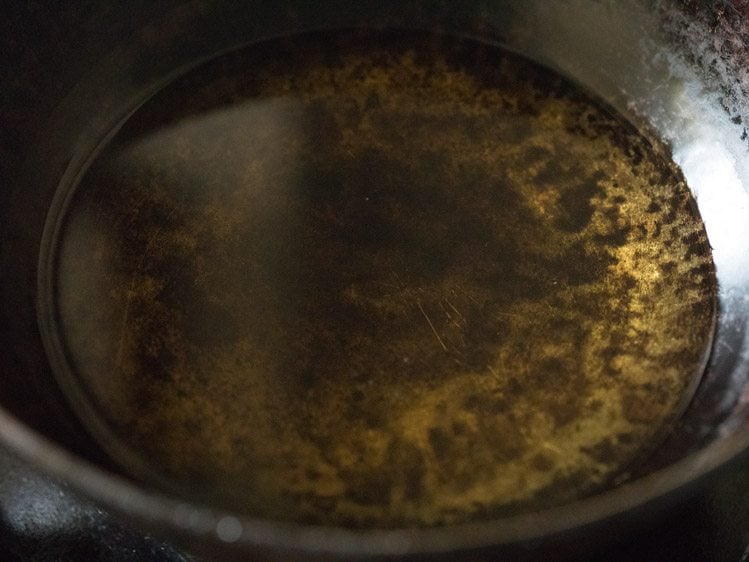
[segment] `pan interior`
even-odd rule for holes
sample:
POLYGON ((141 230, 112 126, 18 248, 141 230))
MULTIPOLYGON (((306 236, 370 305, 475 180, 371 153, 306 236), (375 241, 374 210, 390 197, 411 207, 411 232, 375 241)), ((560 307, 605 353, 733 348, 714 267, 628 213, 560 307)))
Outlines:
POLYGON ((60 212, 49 216, 50 252, 41 262, 51 317, 41 319, 53 368, 83 420, 113 457, 140 477, 189 497, 280 520, 364 527, 429 526, 483 519, 564 503, 626 480, 628 467, 649 453, 684 409, 702 373, 712 336, 716 284, 709 246, 690 193, 664 147, 579 88, 534 63, 484 43, 430 34, 358 31, 299 36, 251 46, 206 63, 164 88, 139 108, 102 148, 78 182, 61 188, 60 212))

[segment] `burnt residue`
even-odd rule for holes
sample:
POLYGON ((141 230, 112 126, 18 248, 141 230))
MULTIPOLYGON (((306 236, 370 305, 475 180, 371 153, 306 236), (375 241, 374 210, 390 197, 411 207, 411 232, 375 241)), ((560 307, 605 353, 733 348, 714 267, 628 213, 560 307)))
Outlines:
POLYGON ((297 521, 356 526, 433 525, 470 520, 555 504, 600 489, 647 449, 678 412, 702 365, 714 307, 714 274, 705 235, 678 170, 661 156, 666 152, 558 77, 508 53, 467 41, 417 34, 367 34, 358 32, 280 40, 223 57, 181 79, 148 102, 129 121, 84 177, 66 218, 59 243, 57 291, 61 333, 74 367, 112 432, 108 435, 133 453, 122 462, 183 492, 259 515, 297 521))
MULTIPOLYGON (((746 102, 749 95, 749 43, 746 39, 749 35, 749 21, 746 16, 749 11, 749 2, 745 0, 665 0, 660 3, 662 18, 662 28, 702 75, 706 83, 721 93, 721 106, 734 124, 739 125, 749 117, 749 107, 746 102)), ((746 130, 736 127, 737 136, 746 144, 748 136, 746 130)))

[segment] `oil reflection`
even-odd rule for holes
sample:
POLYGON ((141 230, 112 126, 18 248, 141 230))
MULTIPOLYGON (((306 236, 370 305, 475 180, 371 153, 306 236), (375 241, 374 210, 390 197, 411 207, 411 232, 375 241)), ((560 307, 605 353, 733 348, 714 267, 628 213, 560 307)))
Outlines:
POLYGON ((676 151, 674 155, 695 195, 702 215, 713 251, 713 257, 723 290, 744 284, 749 278, 749 270, 747 244, 749 240, 749 195, 742 184, 734 159, 722 143, 712 138, 707 128, 696 125, 697 133, 691 142, 687 142, 676 151))

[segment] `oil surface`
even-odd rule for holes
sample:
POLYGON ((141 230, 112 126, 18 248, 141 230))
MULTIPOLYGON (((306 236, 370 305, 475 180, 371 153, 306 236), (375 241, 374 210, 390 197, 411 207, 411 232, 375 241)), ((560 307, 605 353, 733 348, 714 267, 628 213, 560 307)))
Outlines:
POLYGON ((165 88, 136 111, 87 169, 63 213, 50 219, 56 233, 52 294, 56 318, 48 335, 63 350, 53 360, 73 400, 104 447, 133 472, 190 496, 276 519, 356 526, 426 526, 481 519, 570 501, 626 477, 627 466, 646 455, 686 404, 704 365, 714 314, 715 282, 706 235, 680 174, 663 150, 593 99, 549 71, 494 47, 431 35, 339 33, 279 40, 241 50, 207 63, 165 88))

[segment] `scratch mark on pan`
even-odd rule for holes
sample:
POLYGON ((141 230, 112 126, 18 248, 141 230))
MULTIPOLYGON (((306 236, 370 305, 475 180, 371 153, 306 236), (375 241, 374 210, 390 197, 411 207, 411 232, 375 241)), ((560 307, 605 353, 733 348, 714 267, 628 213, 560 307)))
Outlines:
POLYGON ((444 351, 447 351, 447 348, 434 326, 423 307, 420 301, 417 298, 417 304, 421 312, 428 324, 435 336, 440 345, 444 351))

